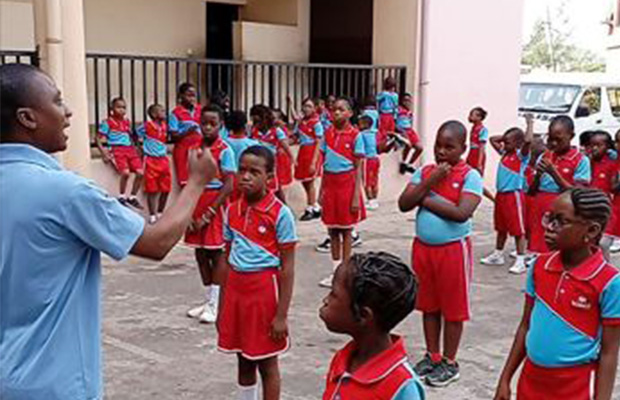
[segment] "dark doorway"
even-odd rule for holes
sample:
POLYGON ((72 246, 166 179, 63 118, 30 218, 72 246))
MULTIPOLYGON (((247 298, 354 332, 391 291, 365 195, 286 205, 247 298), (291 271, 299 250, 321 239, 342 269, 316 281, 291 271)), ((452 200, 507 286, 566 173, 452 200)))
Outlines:
MULTIPOLYGON (((206 3, 207 7, 206 48, 206 56, 208 59, 223 60, 233 60, 233 22, 238 21, 239 7, 234 5, 211 3, 206 3)), ((209 95, 214 95, 217 91, 233 92, 232 71, 232 66, 211 65, 207 65, 206 78, 208 86, 209 95)), ((232 97, 235 93, 228 93, 232 97)))
POLYGON ((372 64, 373 4, 373 0, 311 0, 310 62, 315 63, 372 64))

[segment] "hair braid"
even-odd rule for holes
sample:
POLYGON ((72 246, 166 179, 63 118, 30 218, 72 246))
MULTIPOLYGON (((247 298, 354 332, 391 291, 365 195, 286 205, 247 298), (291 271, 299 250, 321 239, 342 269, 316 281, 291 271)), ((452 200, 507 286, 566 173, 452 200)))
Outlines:
POLYGON ((570 190, 571 201, 575 210, 575 214, 583 218, 600 224, 601 228, 601 233, 597 241, 599 241, 611 216, 612 210, 610 199, 604 192, 598 189, 590 188, 574 188, 570 190))

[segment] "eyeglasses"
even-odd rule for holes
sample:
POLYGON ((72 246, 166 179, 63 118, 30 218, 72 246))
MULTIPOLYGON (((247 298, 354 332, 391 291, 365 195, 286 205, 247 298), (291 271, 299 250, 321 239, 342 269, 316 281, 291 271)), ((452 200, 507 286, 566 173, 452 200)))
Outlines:
POLYGON ((542 226, 546 229, 554 231, 563 229, 567 226, 573 224, 584 223, 587 221, 579 220, 574 220, 566 219, 560 216, 556 215, 555 216, 552 212, 548 212, 543 215, 542 222, 542 226))

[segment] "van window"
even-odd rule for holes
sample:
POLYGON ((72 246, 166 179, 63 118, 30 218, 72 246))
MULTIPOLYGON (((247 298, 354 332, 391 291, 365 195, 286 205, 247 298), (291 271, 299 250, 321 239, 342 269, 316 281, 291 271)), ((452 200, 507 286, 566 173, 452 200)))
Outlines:
POLYGON ((620 87, 610 87, 607 89, 608 91, 609 100, 610 104, 612 113, 615 117, 620 118, 620 87))
POLYGON ((519 111, 543 112, 556 113, 565 113, 570 110, 580 91, 580 87, 575 85, 535 83, 522 83, 520 86, 519 111))
POLYGON ((587 115, 595 114, 600 112, 601 108, 601 87, 596 87, 594 88, 589 88, 585 90, 580 103, 579 106, 580 109, 587 110, 587 115))

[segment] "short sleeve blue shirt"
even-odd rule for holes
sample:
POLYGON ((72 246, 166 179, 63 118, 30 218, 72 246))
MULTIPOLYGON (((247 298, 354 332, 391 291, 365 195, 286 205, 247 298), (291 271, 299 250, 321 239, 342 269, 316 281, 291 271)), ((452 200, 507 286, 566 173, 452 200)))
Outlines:
POLYGON ((78 400, 102 398, 100 284, 100 251, 117 259, 125 257, 143 232, 145 220, 110 197, 90 181, 62 168, 53 157, 29 145, 3 143, 0 147, 0 287, 0 384, 3 400, 78 400))

